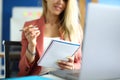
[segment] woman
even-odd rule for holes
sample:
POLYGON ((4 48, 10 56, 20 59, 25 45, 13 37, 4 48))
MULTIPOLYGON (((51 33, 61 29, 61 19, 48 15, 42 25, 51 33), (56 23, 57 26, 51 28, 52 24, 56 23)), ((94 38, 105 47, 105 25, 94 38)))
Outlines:
MULTIPOLYGON (((47 40, 45 39, 47 36, 47 39, 52 38, 56 38, 68 41, 80 43, 81 45, 82 41, 83 35, 81 27, 79 21, 80 23, 79 16, 79 11, 77 3, 77 0, 42 0, 43 8, 43 14, 41 18, 36 20, 26 22, 23 29, 22 38, 22 44, 21 59, 19 65, 19 76, 33 75, 37 75, 42 72, 43 68, 39 66, 37 66, 37 62, 39 58, 40 58, 44 51, 44 46, 45 46, 44 42, 47 40)), ((74 56, 68 58, 68 61, 66 61, 62 60, 58 61, 58 65, 60 68, 61 69, 69 69, 67 70, 76 69, 80 69, 81 61, 81 47, 76 53, 74 56)))

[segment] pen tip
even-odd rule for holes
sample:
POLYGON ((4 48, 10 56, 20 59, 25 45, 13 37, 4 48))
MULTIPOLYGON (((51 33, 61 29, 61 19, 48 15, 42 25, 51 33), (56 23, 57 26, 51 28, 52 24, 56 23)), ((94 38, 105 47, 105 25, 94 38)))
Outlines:
POLYGON ((23 31, 21 28, 19 31, 23 31))

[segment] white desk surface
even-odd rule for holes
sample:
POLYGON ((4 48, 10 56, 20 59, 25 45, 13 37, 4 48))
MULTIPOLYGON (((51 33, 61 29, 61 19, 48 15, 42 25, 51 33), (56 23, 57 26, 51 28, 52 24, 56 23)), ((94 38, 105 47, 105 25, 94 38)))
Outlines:
POLYGON ((54 80, 66 80, 64 79, 51 74, 45 74, 47 75, 43 75, 43 77, 50 78, 54 80))

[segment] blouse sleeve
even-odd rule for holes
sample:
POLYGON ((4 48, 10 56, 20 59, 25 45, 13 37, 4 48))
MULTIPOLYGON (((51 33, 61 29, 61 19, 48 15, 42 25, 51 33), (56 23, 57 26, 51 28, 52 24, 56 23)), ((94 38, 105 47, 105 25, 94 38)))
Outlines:
MULTIPOLYGON (((19 69, 18 77, 19 76, 25 76, 29 74, 30 70, 31 70, 34 63, 33 61, 33 63, 29 63, 27 58, 25 54, 26 53, 26 49, 28 45, 28 42, 24 34, 24 32, 22 32, 22 38, 21 45, 22 43, 22 48, 20 56, 19 69)), ((29 24, 25 23, 24 27, 28 25, 29 24)))

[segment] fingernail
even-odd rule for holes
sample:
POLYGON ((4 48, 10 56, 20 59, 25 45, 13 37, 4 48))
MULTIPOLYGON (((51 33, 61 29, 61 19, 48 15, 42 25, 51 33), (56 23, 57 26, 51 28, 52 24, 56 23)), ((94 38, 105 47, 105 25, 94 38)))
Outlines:
POLYGON ((58 63, 62 61, 61 60, 57 60, 58 63))
POLYGON ((69 56, 65 58, 69 59, 71 57, 69 56))

